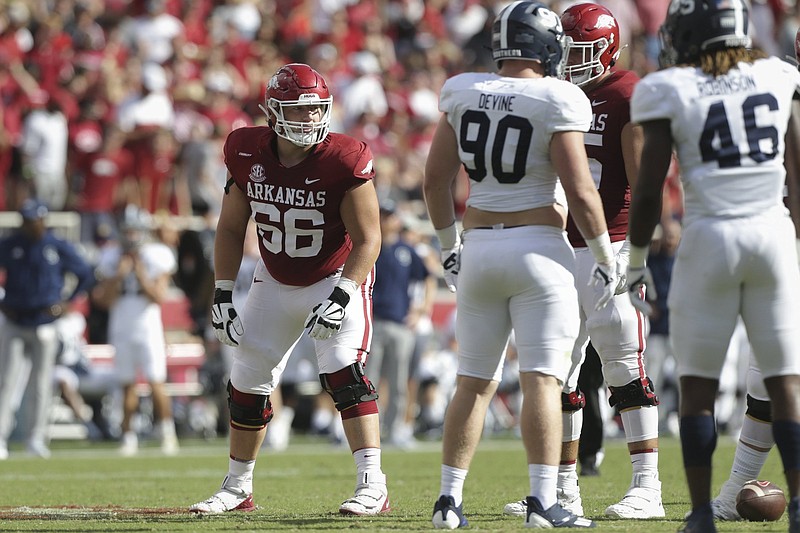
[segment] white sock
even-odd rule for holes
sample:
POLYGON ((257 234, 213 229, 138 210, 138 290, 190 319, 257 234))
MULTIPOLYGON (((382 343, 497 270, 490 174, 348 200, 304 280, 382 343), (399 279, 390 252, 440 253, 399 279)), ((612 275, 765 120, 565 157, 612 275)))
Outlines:
POLYGON ((557 502, 557 490, 558 466, 545 465, 541 464, 528 464, 530 488, 530 495, 537 498, 545 511, 557 502))
POLYGON ((647 450, 629 454, 632 466, 632 473, 634 477, 638 473, 647 473, 656 477, 658 477, 658 448, 647 450))
POLYGON ((577 465, 577 461, 566 463, 560 463, 558 467, 557 488, 564 490, 574 491, 578 485, 577 465))
POLYGON ((252 488, 253 474, 256 461, 254 460, 241 460, 230 458, 229 461, 229 470, 226 485, 243 489, 248 492, 252 492, 252 488))
POLYGON ((369 471, 374 472, 381 472, 381 448, 363 448, 353 452, 353 455, 357 469, 357 474, 359 475, 369 471))
POLYGON ((440 495, 453 496, 456 507, 462 504, 463 497, 463 489, 468 470, 442 465, 441 467, 440 490, 440 495))

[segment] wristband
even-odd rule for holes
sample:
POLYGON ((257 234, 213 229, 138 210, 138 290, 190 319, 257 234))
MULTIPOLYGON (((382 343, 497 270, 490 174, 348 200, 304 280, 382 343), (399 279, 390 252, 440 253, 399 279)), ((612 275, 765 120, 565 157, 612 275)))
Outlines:
POLYGON ((214 285, 215 289, 219 289, 225 291, 234 291, 235 282, 232 280, 216 280, 214 285))
POLYGON ((341 277, 338 282, 336 286, 344 291, 348 296, 348 298, 354 294, 358 290, 359 284, 354 281, 350 279, 345 277, 341 277))
POLYGON ((331 294, 328 298, 331 302, 335 302, 343 308, 346 308, 350 300, 350 295, 342 288, 337 285, 334 288, 331 294))
POLYGON ((435 230, 442 250, 449 250, 457 246, 459 239, 457 228, 454 221, 450 226, 435 230))
POLYGON ((649 250, 649 246, 642 247, 631 245, 630 250, 629 260, 629 264, 631 268, 643 268, 645 265, 649 250))
POLYGON ((597 263, 602 264, 613 264, 615 260, 615 255, 611 243, 609 233, 606 231, 592 239, 586 239, 586 243, 593 255, 597 263))

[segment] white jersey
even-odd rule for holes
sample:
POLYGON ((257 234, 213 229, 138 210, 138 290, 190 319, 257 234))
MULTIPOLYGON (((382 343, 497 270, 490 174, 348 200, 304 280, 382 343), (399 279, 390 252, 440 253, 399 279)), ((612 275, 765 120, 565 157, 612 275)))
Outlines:
MULTIPOLYGON (((143 294, 135 275, 132 271, 123 281, 121 294, 110 310, 109 325, 109 338, 112 343, 118 339, 148 335, 163 335, 163 328, 160 305, 154 302, 143 294)), ((170 248, 161 243, 149 242, 141 245, 138 251, 140 259, 143 263, 149 279, 153 280, 165 274, 172 274, 176 269, 176 260, 170 248)), ((105 249, 98 263, 98 273, 104 277, 110 277, 115 275, 122 252, 120 247, 105 249)))
POLYGON ((674 67, 647 75, 635 87, 631 104, 632 121, 637 123, 668 118, 671 122, 671 131, 680 164, 685 200, 686 221, 705 216, 738 217, 755 215, 773 209, 783 209, 785 174, 784 162, 785 138, 794 92, 800 92, 800 74, 794 66, 774 57, 740 65, 723 76, 713 78, 694 67, 674 67))
POLYGON ((467 205, 484 210, 498 212, 510 212, 564 203, 557 175, 550 161, 550 142, 553 134, 562 131, 588 131, 592 118, 591 104, 581 89, 566 81, 550 77, 535 79, 502 77, 488 73, 466 73, 447 79, 440 94, 439 109, 445 113, 458 138, 459 156, 469 175, 471 187, 467 205))

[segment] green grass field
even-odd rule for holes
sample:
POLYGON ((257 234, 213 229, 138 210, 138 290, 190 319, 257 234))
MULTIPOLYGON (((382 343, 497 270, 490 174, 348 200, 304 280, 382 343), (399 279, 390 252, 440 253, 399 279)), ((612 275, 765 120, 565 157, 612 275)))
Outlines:
MULTIPOLYGON (((104 531, 127 532, 160 531, 407 531, 431 530, 430 516, 439 485, 440 443, 424 443, 415 451, 384 450, 383 466, 388 478, 393 511, 377 518, 340 517, 337 505, 353 493, 354 467, 349 451, 307 438, 298 438, 286 452, 263 451, 255 471, 255 499, 260 508, 254 512, 199 518, 184 511, 189 504, 207 498, 218 486, 227 470, 227 442, 183 441, 179 457, 162 457, 156 448, 144 448, 137 458, 120 458, 113 447, 87 443, 55 442, 51 460, 33 460, 12 447, 12 458, 0 463, 0 531, 104 531)), ((581 482, 585 513, 597 521, 599 531, 632 532, 675 532, 689 506, 680 457, 680 444, 675 438, 661 439, 660 464, 666 520, 644 521, 606 520, 602 514, 605 507, 622 497, 630 481, 630 466, 623 441, 608 441, 600 477, 583 478, 581 482)), ((525 496, 528 488, 527 470, 521 444, 517 439, 484 439, 479 448, 466 483, 464 508, 472 530, 489 531, 523 530, 522 520, 502 515, 503 504, 525 496)), ((715 458, 715 491, 728 475, 735 444, 728 438, 721 438, 715 458)), ((719 531, 786 532, 786 517, 774 523, 718 523, 719 531)), ((761 477, 785 487, 777 451, 773 451, 761 477)))

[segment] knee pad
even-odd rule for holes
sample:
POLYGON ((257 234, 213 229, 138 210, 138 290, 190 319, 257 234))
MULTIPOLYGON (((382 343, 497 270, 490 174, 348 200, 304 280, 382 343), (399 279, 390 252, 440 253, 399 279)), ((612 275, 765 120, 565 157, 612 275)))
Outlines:
POLYGON ((233 387, 229 380, 227 385, 228 399, 228 403, 230 414, 230 426, 236 429, 246 431, 258 431, 264 428, 273 416, 272 406, 268 395, 259 395, 246 393, 239 391, 233 387))
POLYGON ((562 402, 562 411, 564 413, 577 411, 585 407, 585 397, 579 388, 570 393, 566 393, 562 392, 561 396, 562 402))
POLYGON ((330 374, 320 374, 320 382, 323 388, 333 399, 336 409, 341 413, 343 419, 377 413, 377 403, 378 395, 375 388, 365 374, 361 363, 354 363, 345 368, 330 374))
POLYGON ((611 408, 616 406, 621 410, 634 407, 649 406, 654 406, 659 405, 659 400, 655 393, 652 381, 647 377, 635 380, 624 386, 620 387, 609 387, 611 395, 608 401, 611 408))
POLYGON ((772 423, 771 402, 769 401, 759 400, 749 395, 746 396, 746 402, 747 408, 745 414, 761 422, 772 423))

